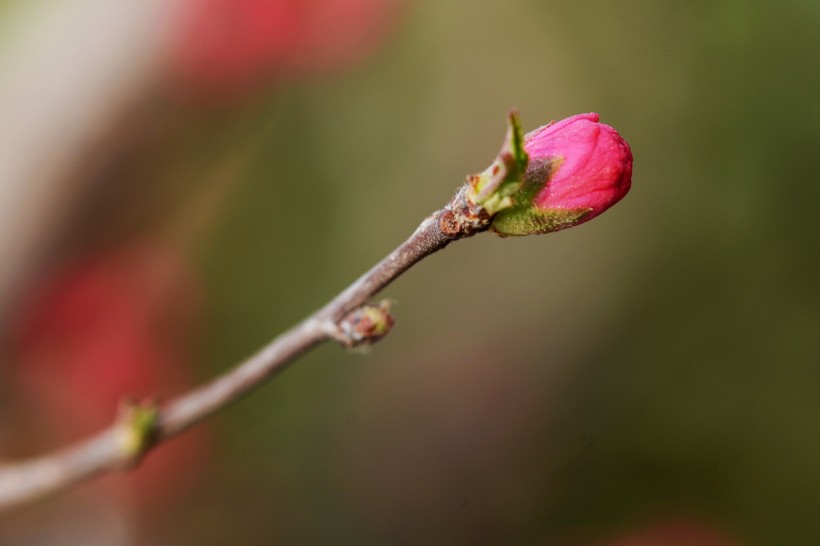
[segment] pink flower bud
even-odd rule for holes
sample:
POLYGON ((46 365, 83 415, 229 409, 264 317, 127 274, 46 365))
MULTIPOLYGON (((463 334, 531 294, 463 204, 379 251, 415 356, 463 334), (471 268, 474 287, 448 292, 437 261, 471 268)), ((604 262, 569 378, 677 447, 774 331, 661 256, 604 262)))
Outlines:
POLYGON ((538 234, 556 231, 585 222, 600 214, 620 200, 628 191, 631 185, 632 155, 628 144, 612 127, 599 123, 599 114, 590 113, 577 115, 542 127, 525 136, 524 147, 530 158, 523 187, 515 196, 515 205, 498 213, 493 220, 492 229, 501 236, 538 234))

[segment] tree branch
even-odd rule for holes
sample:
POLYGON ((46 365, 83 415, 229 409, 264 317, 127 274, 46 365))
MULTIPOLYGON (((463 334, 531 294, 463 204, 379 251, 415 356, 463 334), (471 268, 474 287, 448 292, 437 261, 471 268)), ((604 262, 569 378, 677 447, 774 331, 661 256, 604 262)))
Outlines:
POLYGON ((466 185, 456 195, 451 204, 424 220, 411 237, 322 308, 291 329, 283 333, 255 354, 218 378, 157 408, 146 406, 128 406, 111 427, 75 445, 32 460, 0 466, 0 511, 5 511, 38 499, 104 472, 131 468, 151 449, 239 399, 281 371, 291 362, 314 347, 332 338, 349 346, 356 343, 341 326, 348 317, 414 264, 456 240, 487 229, 490 220, 484 215, 469 214, 463 202, 466 185))
POLYGON ((511 195, 522 187, 527 158, 517 112, 511 111, 508 116, 508 132, 496 161, 480 175, 470 176, 447 206, 426 218, 406 241, 327 304, 297 325, 276 338, 255 354, 218 378, 159 407, 150 403, 124 405, 114 425, 92 437, 75 445, 35 459, 0 467, 0 512, 22 505, 107 471, 131 468, 151 449, 239 399, 278 373, 294 360, 314 347, 330 339, 348 346, 375 342, 385 334, 392 324, 386 305, 368 305, 367 301, 416 263, 454 241, 489 229, 495 213, 513 205, 511 195))
POLYGON ((581 114, 541 128, 526 137, 535 157, 528 155, 517 112, 508 113, 508 132, 496 160, 482 173, 470 176, 447 206, 425 219, 410 238, 317 312, 273 340, 261 350, 220 377, 160 407, 150 403, 123 406, 115 425, 76 445, 36 459, 0 467, 0 511, 11 509, 106 471, 132 467, 154 447, 237 400, 281 371, 292 361, 330 338, 348 346, 378 341, 393 324, 386 304, 373 305, 366 302, 417 262, 455 241, 491 228, 501 236, 546 233, 560 230, 590 220, 620 200, 630 188, 633 159, 628 145, 613 128, 599 123, 597 114, 581 114), (554 171, 567 156, 582 157, 583 170, 554 171))

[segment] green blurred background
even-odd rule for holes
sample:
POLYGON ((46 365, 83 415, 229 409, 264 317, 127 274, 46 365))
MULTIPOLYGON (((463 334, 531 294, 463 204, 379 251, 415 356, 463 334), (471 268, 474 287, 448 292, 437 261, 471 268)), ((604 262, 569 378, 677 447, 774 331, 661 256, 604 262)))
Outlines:
POLYGON ((166 173, 155 186, 175 181, 173 196, 133 207, 127 189, 110 198, 106 220, 119 235, 171 224, 185 201, 208 191, 217 172, 230 178, 189 252, 206 282, 207 315, 195 380, 204 380, 222 371, 322 304, 409 235, 423 217, 446 202, 465 175, 482 169, 491 161, 503 136, 505 111, 518 106, 527 129, 580 112, 597 112, 629 141, 635 157, 632 191, 619 205, 589 225, 547 236, 503 240, 488 234, 455 244, 414 268, 384 293, 397 301, 395 330, 365 356, 323 345, 252 396, 210 420, 212 442, 203 478, 172 510, 142 518, 131 540, 139 544, 533 544, 699 544, 820 545, 820 258, 820 191, 820 3, 805 1, 649 2, 423 0, 407 4, 379 50, 363 63, 335 74, 280 82, 244 108, 209 113, 157 103, 173 137, 149 148, 147 173, 166 173), (676 529, 638 543, 645 529, 676 529))

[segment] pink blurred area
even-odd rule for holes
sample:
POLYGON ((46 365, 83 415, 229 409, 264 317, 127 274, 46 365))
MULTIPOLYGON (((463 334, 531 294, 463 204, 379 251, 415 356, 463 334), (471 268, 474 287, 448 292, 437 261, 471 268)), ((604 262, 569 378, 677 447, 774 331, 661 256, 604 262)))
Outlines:
POLYGON ((398 0, 185 0, 178 30, 174 35, 170 56, 170 78, 175 90, 186 96, 206 100, 232 98, 256 91, 277 80, 338 70, 358 62, 372 52, 388 31, 398 7, 398 0))
POLYGON ((28 298, 24 301, 12 342, 19 360, 19 374, 29 392, 47 406, 53 405, 56 414, 70 406, 74 422, 90 430, 105 424, 111 410, 125 394, 141 397, 176 391, 185 386, 191 358, 189 341, 202 306, 201 293, 194 275, 178 255, 166 248, 142 241, 94 254, 90 254, 58 267, 40 283, 32 287, 28 298))
MULTIPOLYGON (((138 240, 105 250, 87 253, 54 268, 24 296, 7 343, 11 360, 9 377, 33 427, 25 436, 29 441, 15 447, 41 451, 86 436, 112 423, 117 406, 125 399, 161 399, 180 392, 195 383, 196 344, 204 306, 202 287, 196 273, 179 253, 154 241, 138 240)), ((180 497, 194 483, 207 462, 209 434, 204 427, 154 454, 127 479, 115 480, 116 486, 99 489, 99 494, 127 495, 155 506, 165 506, 169 500, 180 497)))

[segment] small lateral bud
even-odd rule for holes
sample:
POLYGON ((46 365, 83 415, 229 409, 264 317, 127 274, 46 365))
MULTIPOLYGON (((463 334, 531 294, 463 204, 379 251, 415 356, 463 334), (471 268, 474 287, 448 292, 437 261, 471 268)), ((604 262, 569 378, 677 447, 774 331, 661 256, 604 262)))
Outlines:
POLYGON ((507 122, 508 128, 502 147, 493 163, 480 174, 468 176, 465 198, 471 205, 481 207, 489 216, 514 205, 513 196, 522 188, 524 175, 528 162, 528 157, 524 147, 524 139, 521 127, 519 114, 516 110, 512 110, 508 113, 507 122))
POLYGON ((501 149, 493 163, 481 173, 468 176, 466 182, 458 191, 439 218, 439 227, 442 234, 452 239, 470 236, 489 229, 493 216, 500 211, 513 206, 516 202, 513 197, 523 186, 528 160, 523 144, 524 140, 518 112, 512 109, 507 116, 507 133, 501 149))
POLYGON ((124 466, 131 466, 137 463, 154 439, 158 411, 156 401, 150 400, 136 403, 129 399, 125 399, 120 405, 118 416, 118 433, 119 448, 124 466))
POLYGON ((345 346, 351 348, 373 344, 383 338, 390 331, 395 321, 390 313, 391 301, 383 300, 376 304, 366 304, 352 311, 341 320, 338 325, 339 329, 334 337, 345 346))

